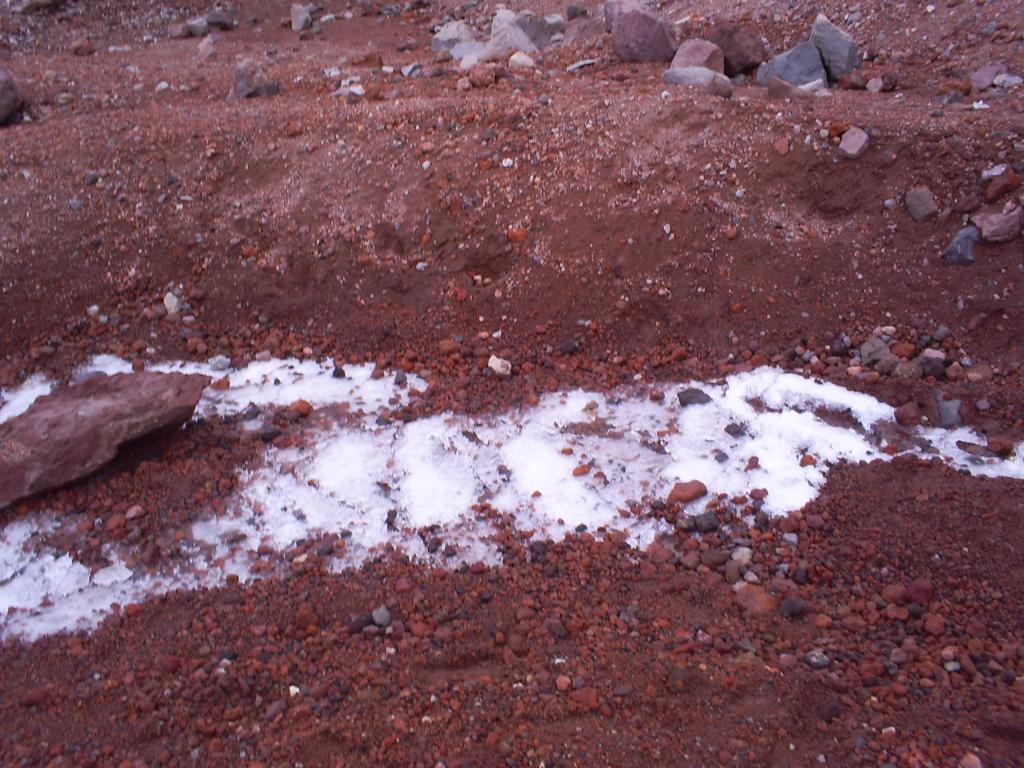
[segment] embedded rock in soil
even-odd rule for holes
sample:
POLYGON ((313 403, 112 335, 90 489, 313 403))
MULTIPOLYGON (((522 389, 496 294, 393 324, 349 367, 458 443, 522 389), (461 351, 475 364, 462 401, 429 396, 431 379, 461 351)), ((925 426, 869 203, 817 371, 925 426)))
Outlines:
POLYGON ((57 487, 88 475, 114 458, 120 445, 162 428, 179 426, 189 419, 210 379, 206 376, 169 373, 140 372, 110 376, 97 376, 39 399, 24 413, 0 426, 0 509, 21 498, 57 487))
POLYGON ((724 58, 724 73, 730 77, 752 72, 769 57, 762 39, 749 29, 739 26, 727 25, 714 28, 708 36, 708 40, 716 45, 722 50, 724 58))
POLYGON ((803 42, 761 65, 757 72, 757 83, 765 87, 774 77, 796 85, 803 85, 817 80, 826 81, 827 75, 817 47, 812 42, 803 42))
POLYGON ((21 107, 23 102, 21 93, 13 77, 7 70, 0 68, 0 126, 9 121, 21 107))
POLYGON ((743 584, 736 591, 735 596, 737 602, 746 614, 753 616, 762 616, 774 613, 777 607, 777 600, 760 586, 749 584, 743 584))
POLYGON ((818 14, 812 26, 810 40, 818 50, 825 68, 830 78, 835 81, 848 74, 860 66, 861 56, 857 46, 850 35, 835 25, 824 14, 818 14))
POLYGON ((671 61, 676 51, 676 46, 671 27, 659 13, 645 6, 633 5, 622 10, 614 19, 612 31, 612 46, 614 51, 624 62, 644 62, 671 61))
POLYGON ((459 43, 467 43, 475 41, 475 35, 473 30, 467 22, 459 20, 447 23, 440 27, 431 40, 431 49, 435 51, 449 51, 459 43))

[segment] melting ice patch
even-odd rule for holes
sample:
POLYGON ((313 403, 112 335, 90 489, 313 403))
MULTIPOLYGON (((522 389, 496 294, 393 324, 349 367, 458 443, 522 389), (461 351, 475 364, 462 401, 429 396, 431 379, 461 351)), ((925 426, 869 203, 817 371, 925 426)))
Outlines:
POLYGON ((0 388, 0 423, 7 421, 25 412, 35 400, 49 393, 53 387, 53 383, 40 374, 36 374, 31 377, 18 388, 6 390, 0 388))
MULTIPOLYGON (((169 572, 137 567, 129 555, 107 547, 108 568, 92 573, 67 555, 39 543, 52 521, 30 518, 9 524, 0 535, 0 634, 32 638, 57 631, 92 627, 116 603, 135 602, 170 590, 218 584, 231 572, 245 579, 255 577, 260 548, 281 551, 322 534, 342 535, 348 542, 338 568, 357 565, 387 544, 418 558, 453 562, 500 559, 493 541, 495 512, 513 518, 517 529, 555 538, 580 526, 623 530, 634 544, 643 547, 668 527, 648 514, 651 500, 664 499, 676 481, 701 480, 712 494, 742 495, 757 487, 768 491, 762 509, 782 515, 815 499, 832 464, 890 458, 884 438, 894 430, 892 408, 871 396, 788 373, 763 368, 699 387, 711 398, 707 404, 681 406, 673 399, 655 403, 640 390, 603 394, 577 391, 545 396, 537 406, 481 417, 447 414, 379 425, 375 412, 408 397, 391 379, 372 379, 372 367, 349 367, 346 379, 333 378, 333 366, 308 362, 270 361, 227 372, 196 364, 166 364, 155 368, 229 377, 228 390, 208 389, 198 409, 203 416, 230 415, 256 405, 285 405, 301 397, 323 409, 308 423, 317 429, 301 448, 269 449, 260 468, 245 474, 235 505, 224 514, 194 524, 188 557, 169 572), (457 547, 454 559, 434 552, 434 539, 457 547)), ((975 474, 1024 477, 1023 459, 979 459, 959 449, 957 441, 979 442, 970 430, 917 429, 908 433, 917 453, 928 453, 975 474)), ((90 369, 118 373, 128 365, 114 358, 98 358, 90 369)), ((410 376, 410 386, 424 385, 410 376)))

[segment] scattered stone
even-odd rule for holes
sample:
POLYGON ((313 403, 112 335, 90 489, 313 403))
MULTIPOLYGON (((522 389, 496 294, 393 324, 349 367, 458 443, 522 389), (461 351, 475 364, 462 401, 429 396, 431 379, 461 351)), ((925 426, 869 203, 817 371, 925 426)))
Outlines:
POLYGON ((809 609, 807 602, 798 596, 788 596, 781 601, 780 608, 780 613, 787 618, 799 618, 805 615, 809 609))
POLYGON ((962 420, 960 412, 961 401, 958 399, 947 400, 941 389, 936 389, 933 396, 937 409, 937 424, 940 428, 949 429, 953 429, 961 426, 962 420))
POLYGON ((823 64, 830 78, 835 82, 859 67, 862 60, 858 47, 849 34, 835 25, 824 14, 818 14, 812 26, 810 40, 818 50, 823 64))
POLYGON ((974 226, 969 226, 961 229, 955 234, 951 242, 944 250, 942 254, 943 259, 952 264, 964 266, 974 263, 973 247, 981 238, 981 234, 978 228, 974 226))
POLYGON ((671 61, 675 53, 676 45, 671 28, 664 18, 656 11, 648 7, 634 4, 627 6, 615 17, 612 28, 612 50, 625 62, 646 62, 671 61))
POLYGON ((571 4, 566 8, 566 19, 571 20, 587 17, 589 14, 587 9, 581 5, 571 4))
POLYGON ((981 239, 987 242, 1006 242, 1014 239, 1020 234, 1024 217, 1024 209, 1016 207, 1009 210, 997 211, 985 211, 973 214, 970 221, 980 230, 981 239))
POLYGON ((727 98, 732 96, 732 86, 728 78, 718 72, 701 67, 686 67, 681 69, 671 68, 665 71, 662 76, 663 81, 673 86, 688 86, 702 88, 716 96, 727 98))
POLYGON ((95 376, 40 398, 24 413, 0 426, 0 509, 19 499, 60 486, 86 476, 113 459, 122 444, 143 437, 158 429, 179 426, 189 419, 210 379, 206 376, 175 373, 138 372, 111 376, 95 376))
POLYGON ((204 17, 198 17, 189 20, 184 23, 184 29, 186 36, 195 37, 203 37, 209 33, 209 25, 204 17))
POLYGON ((555 36, 565 32, 565 21, 559 13, 541 17, 536 15, 529 11, 515 13, 507 9, 499 9, 492 20, 491 31, 492 40, 500 35, 510 28, 514 28, 519 36, 525 37, 532 45, 534 50, 542 49, 550 45, 555 36))
POLYGON ((422 64, 415 62, 402 66, 401 71, 403 77, 411 77, 422 70, 422 64))
POLYGON ((705 392, 699 388, 689 387, 678 392, 677 397, 680 406, 684 407, 692 405, 702 405, 711 402, 712 398, 705 392))
POLYGON ((235 28, 236 23, 231 13, 223 9, 214 9, 206 14, 205 19, 209 28, 225 31, 229 31, 235 28))
POLYGON ((982 91, 994 85, 997 76, 1005 74, 1008 71, 1006 65, 1002 63, 991 63, 973 72, 970 76, 970 82, 971 86, 974 91, 982 91))
POLYGON ((94 54, 96 50, 89 38, 84 36, 78 36, 70 43, 70 52, 76 56, 88 56, 94 54))
POLYGON ((810 98, 814 96, 814 91, 785 81, 777 77, 773 77, 769 82, 767 86, 768 96, 773 99, 799 99, 810 98))
POLYGON ((843 157, 849 159, 858 159, 867 151, 870 141, 868 134, 858 127, 855 126, 848 129, 843 135, 838 150, 839 154, 843 157))
POLYGON ((861 363, 865 366, 871 366, 880 361, 884 355, 889 354, 889 347, 882 339, 876 336, 872 336, 860 346, 860 355, 861 363))
POLYGON ((21 108, 23 104, 23 99, 20 91, 13 77, 7 70, 0 68, 0 125, 7 123, 21 108))
POLYGON ((768 58, 767 50, 761 38, 749 29, 739 26, 727 25, 714 28, 708 36, 708 40, 718 46, 724 54, 724 73, 730 77, 751 73, 768 58))
POLYGON ((1011 169, 1005 168, 1000 174, 990 178, 989 182, 985 190, 985 201, 988 203, 994 203, 1004 195, 1015 191, 1021 187, 1021 178, 1011 169))
POLYGON ((868 91, 874 93, 889 92, 895 90, 898 83, 898 76, 894 73, 886 72, 879 76, 872 77, 865 86, 868 91))
POLYGON ((509 68, 515 70, 520 70, 533 69, 536 65, 533 59, 528 54, 518 51, 509 58, 509 68))
POLYGON ((694 529, 701 533, 710 533, 716 531, 720 525, 716 514, 712 511, 706 511, 693 518, 694 529))
POLYGON ((676 483, 669 494, 668 499, 668 504, 687 504, 707 494, 707 488, 704 483, 698 480, 676 483))
POLYGON ((468 23, 460 20, 447 23, 440 27, 431 40, 431 49, 435 51, 450 51, 459 43, 467 43, 476 42, 475 33, 468 23))
POLYGON ((939 210, 932 192, 926 187, 916 187, 906 192, 904 199, 904 204, 909 214, 915 221, 922 222, 936 217, 939 210))
POLYGON ((777 608, 777 600, 763 588, 757 585, 746 583, 742 583, 735 591, 736 601, 745 613, 752 616, 766 616, 775 612, 777 608))
POLYGON ((804 661, 811 669, 820 670, 827 668, 831 663, 829 658, 821 649, 816 649, 807 653, 804 657, 804 661))
POLYGON ((391 613, 387 607, 382 605, 372 611, 371 617, 374 624, 379 627, 384 628, 390 626, 392 619, 391 613))
POLYGON ((722 50, 716 45, 706 40, 696 39, 688 39, 680 44, 671 62, 670 69, 702 68, 719 73, 724 73, 724 56, 722 50))
POLYGON ((757 71, 757 82, 764 87, 775 77, 795 85, 803 85, 817 80, 826 81, 827 75, 817 47, 812 42, 803 42, 783 53, 778 55, 761 65, 757 71))
POLYGON ((279 91, 279 83, 268 81, 257 63, 252 60, 245 60, 236 65, 234 71, 234 83, 228 98, 234 101, 250 98, 276 95, 279 91))
POLYGON ((291 29, 295 32, 300 32, 310 28, 312 25, 312 13, 310 7, 305 4, 292 4, 290 10, 291 29))
POLYGON ((512 370, 512 366, 511 362, 507 360, 494 355, 491 355, 488 361, 488 367, 497 375, 501 377, 507 377, 511 375, 512 370))
POLYGON ((570 73, 577 72, 583 69, 594 65, 597 63, 597 59, 583 59, 575 62, 567 67, 566 71, 570 73))

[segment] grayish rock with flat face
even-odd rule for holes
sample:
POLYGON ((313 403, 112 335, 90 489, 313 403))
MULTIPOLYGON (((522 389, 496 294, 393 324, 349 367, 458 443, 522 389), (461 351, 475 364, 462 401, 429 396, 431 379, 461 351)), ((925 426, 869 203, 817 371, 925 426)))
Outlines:
POLYGON ((812 26, 810 40, 818 50, 825 68, 830 78, 835 81, 859 67, 862 61, 862 57, 856 44, 850 35, 835 25, 823 14, 819 14, 812 26))
POLYGON ((724 71, 727 76, 731 77, 752 72, 769 57, 763 40, 754 32, 744 27, 733 25, 715 27, 708 35, 708 40, 718 46, 723 51, 725 67, 724 71))
POLYGON ((431 49, 435 51, 450 51, 460 43, 475 42, 475 33, 468 23, 460 20, 447 23, 440 27, 431 40, 431 49))
POLYGON ((39 399, 24 413, 0 425, 0 509, 19 499, 66 484, 89 474, 112 460, 121 445, 166 427, 178 427, 190 419, 209 380, 207 376, 176 373, 140 372, 110 376, 96 376, 39 399))
POLYGON ((973 247, 980 239, 980 233, 976 226, 968 226, 959 230, 943 252, 942 256, 949 263, 961 266, 965 266, 974 262, 973 247))
POLYGON ((775 77, 795 85, 802 85, 818 80, 826 81, 827 75, 817 47, 812 42, 804 42, 762 64, 757 73, 757 80, 760 85, 766 85, 775 77))
POLYGON ((1008 211, 993 210, 976 213, 971 217, 971 221, 980 231, 981 238, 987 242, 1007 242, 1017 237, 1021 232, 1024 213, 1021 208, 1014 208, 1008 211))
POLYGON ((938 207, 932 192, 926 187, 917 187, 910 190, 905 194, 904 203, 908 213, 915 221, 922 222, 938 216, 938 207))
POLYGON ((708 69, 722 74, 725 68, 723 51, 716 45, 706 40, 696 39, 689 39, 682 42, 677 49, 670 66, 671 69, 681 69, 691 67, 699 67, 708 69))

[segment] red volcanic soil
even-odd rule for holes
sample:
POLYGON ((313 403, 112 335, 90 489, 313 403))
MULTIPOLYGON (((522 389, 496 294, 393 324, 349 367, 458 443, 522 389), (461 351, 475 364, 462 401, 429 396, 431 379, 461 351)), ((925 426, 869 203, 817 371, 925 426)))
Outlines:
MULTIPOLYGON (((70 0, 24 14, 0 0, 0 61, 26 97, 23 113, 0 131, 0 388, 14 387, 35 372, 66 380, 85 359, 108 352, 138 363, 227 356, 235 366, 272 356, 374 363, 380 374, 417 373, 430 385, 388 418, 530 406, 542 393, 581 386, 605 390, 639 378, 665 387, 769 364, 864 391, 933 424, 941 420, 936 398, 960 399, 960 417, 999 450, 1012 450, 1024 427, 1024 239, 976 243, 970 266, 946 262, 941 252, 979 206, 1013 210, 1021 189, 992 190, 981 174, 995 165, 1024 174, 1024 87, 971 92, 970 74, 995 61, 1024 76, 1024 5, 1018 0, 938 3, 697 2, 663 6, 679 37, 699 37, 720 21, 741 21, 781 51, 804 39, 819 9, 851 32, 867 56, 865 76, 896 75, 896 91, 833 90, 829 96, 783 100, 748 82, 726 99, 662 82, 663 64, 622 63, 604 33, 537 51, 534 71, 490 64, 460 88, 465 72, 429 48, 434 26, 457 18, 487 29, 496 4, 322 2, 336 18, 300 35, 282 24, 290 2, 242 0, 205 59, 198 38, 170 39, 168 27, 210 9, 195 0, 70 0), (238 60, 254 59, 281 92, 242 101, 227 100, 238 60), (902 194, 922 184, 932 190, 940 212, 921 223, 907 215, 902 194), (856 161, 839 157, 838 141, 851 125, 869 132, 869 150, 856 161), (347 76, 360 76, 365 97, 332 96, 347 76), (883 344, 891 363, 865 363, 863 345, 883 344), (487 365, 492 354, 511 362, 512 376, 497 376, 487 365), (597 61, 573 74, 565 68, 586 57, 597 61)), ((748 499, 719 504, 716 530, 697 536, 673 505, 648 511, 677 525, 671 538, 638 552, 611 530, 532 541, 507 520, 500 535, 503 565, 442 568, 388 549, 356 571, 331 568, 336 541, 306 541, 272 559, 274 577, 121 605, 96 630, 0 644, 0 765, 97 766, 960 766, 1024 766, 1024 484, 905 458, 834 468, 820 496, 801 511, 770 521, 748 499), (734 590, 746 569, 759 583, 734 590), (367 617, 386 605, 387 622, 367 617)), ((190 522, 230 503, 240 470, 256 463, 264 447, 229 420, 209 419, 134 445, 86 481, 0 509, 3 526, 45 509, 76 517, 61 545, 83 563, 100 565, 105 543, 126 541, 150 559, 171 562, 190 522), (159 511, 123 525, 132 504, 159 511)), ((300 443, 299 418, 279 413, 277 446, 300 443)), ((510 8, 566 13, 561 5, 513 1, 510 8)))

